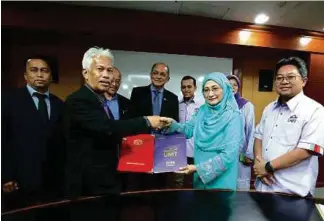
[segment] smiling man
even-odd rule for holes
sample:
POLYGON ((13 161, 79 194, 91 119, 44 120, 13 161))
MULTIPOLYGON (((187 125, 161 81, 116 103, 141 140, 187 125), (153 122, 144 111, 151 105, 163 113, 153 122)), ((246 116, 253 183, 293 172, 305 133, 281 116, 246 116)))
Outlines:
MULTIPOLYGON (((156 63, 152 66, 150 74, 151 84, 147 86, 133 88, 131 96, 131 106, 132 108, 131 115, 135 117, 150 115, 159 116, 169 117, 174 119, 178 121, 179 117, 179 112, 178 97, 173 93, 164 88, 166 83, 170 80, 170 70, 168 66, 164 63, 156 63)), ((140 174, 136 174, 132 180, 133 185, 132 190, 136 190, 141 189, 141 190, 161 188, 167 188, 167 179, 173 179, 171 178, 167 178, 168 174, 156 174, 152 175, 140 174)), ((153 133, 161 133, 157 130, 154 130, 153 133)), ((169 181, 172 183, 174 181, 169 181)))
POLYGON ((278 62, 276 67, 275 86, 276 91, 279 95, 278 99, 270 104, 264 109, 261 120, 256 129, 255 135, 254 152, 255 159, 254 172, 258 178, 255 184, 256 190, 267 192, 281 192, 305 196, 313 196, 318 174, 318 156, 323 156, 324 140, 324 110, 323 106, 310 98, 304 95, 303 88, 307 81, 307 70, 305 62, 301 59, 296 57, 284 58, 278 62))
POLYGON ((114 70, 113 65, 114 57, 109 49, 93 47, 86 51, 82 61, 83 71, 82 73, 86 83, 78 90, 67 97, 65 105, 64 118, 64 123, 67 146, 66 170, 67 172, 66 180, 67 194, 74 196, 97 195, 112 193, 120 194, 121 188, 121 179, 116 169, 118 161, 118 146, 122 137, 144 133, 149 133, 151 128, 158 128, 160 125, 159 117, 155 116, 141 117, 125 120, 115 120, 112 112, 107 104, 106 99, 104 95, 116 79, 114 79, 114 70))

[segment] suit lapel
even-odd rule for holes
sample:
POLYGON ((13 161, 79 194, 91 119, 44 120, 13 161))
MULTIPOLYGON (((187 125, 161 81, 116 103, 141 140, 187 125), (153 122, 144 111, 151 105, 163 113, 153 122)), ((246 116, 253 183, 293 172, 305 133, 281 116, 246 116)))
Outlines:
POLYGON ((49 98, 50 104, 50 121, 51 123, 56 121, 56 120, 58 116, 59 112, 57 104, 53 98, 54 97, 50 94, 49 98))
POLYGON ((163 116, 165 112, 166 108, 167 110, 168 99, 168 95, 166 89, 164 89, 163 94, 161 108, 160 115, 163 116))
MULTIPOLYGON (((30 113, 34 115, 35 119, 40 119, 40 117, 38 113, 38 111, 33 99, 28 90, 25 86, 22 92, 23 99, 22 99, 24 104, 25 102, 24 108, 25 110, 25 108, 30 110, 30 113)), ((29 112, 28 110, 27 112, 29 112)))
POLYGON ((143 98, 144 101, 147 102, 146 105, 145 104, 143 108, 147 107, 148 109, 148 113, 151 115, 153 115, 153 111, 152 96, 150 88, 150 85, 146 87, 146 93, 144 93, 143 98), (146 97, 146 98, 144 97, 145 95, 146 97))

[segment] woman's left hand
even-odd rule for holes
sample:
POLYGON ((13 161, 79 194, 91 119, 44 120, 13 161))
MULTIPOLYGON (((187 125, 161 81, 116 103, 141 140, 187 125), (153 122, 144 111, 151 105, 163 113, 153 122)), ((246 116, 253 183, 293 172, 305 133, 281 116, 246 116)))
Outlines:
POLYGON ((175 172, 178 173, 186 174, 188 175, 193 173, 196 172, 196 166, 194 165, 187 165, 187 166, 179 168, 179 171, 175 172))

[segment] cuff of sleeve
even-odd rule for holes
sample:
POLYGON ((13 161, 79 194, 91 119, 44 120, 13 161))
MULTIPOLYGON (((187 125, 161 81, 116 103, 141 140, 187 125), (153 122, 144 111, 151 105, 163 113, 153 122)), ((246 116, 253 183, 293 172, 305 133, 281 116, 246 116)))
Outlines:
POLYGON ((254 138, 258 138, 256 139, 262 140, 262 135, 257 133, 255 133, 254 136, 254 138))
POLYGON ((146 116, 142 117, 144 118, 146 122, 148 127, 151 128, 152 126, 150 122, 146 116))
POLYGON ((208 181, 204 178, 203 174, 204 174, 202 170, 200 165, 199 164, 195 165, 196 167, 196 171, 199 177, 204 184, 206 184, 208 181))
POLYGON ((319 145, 315 144, 308 143, 304 142, 298 142, 300 143, 296 146, 299 148, 308 150, 312 151, 314 155, 321 156, 323 156, 324 152, 324 148, 319 145))

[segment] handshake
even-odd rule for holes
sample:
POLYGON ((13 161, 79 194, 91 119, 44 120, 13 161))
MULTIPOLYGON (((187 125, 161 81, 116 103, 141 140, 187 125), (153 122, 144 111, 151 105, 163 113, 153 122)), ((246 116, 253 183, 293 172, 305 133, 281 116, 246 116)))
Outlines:
POLYGON ((170 126, 173 120, 172 118, 163 117, 157 116, 147 116, 147 118, 150 123, 152 128, 155 129, 160 129, 165 128, 170 126))

